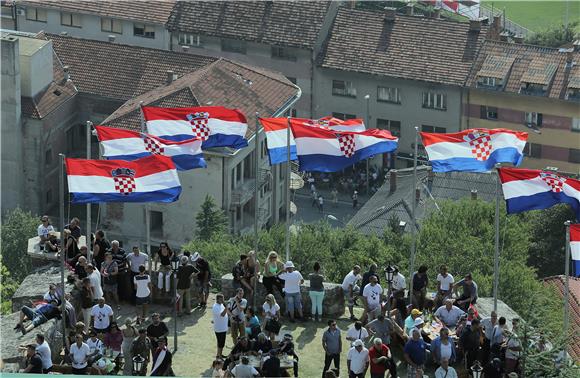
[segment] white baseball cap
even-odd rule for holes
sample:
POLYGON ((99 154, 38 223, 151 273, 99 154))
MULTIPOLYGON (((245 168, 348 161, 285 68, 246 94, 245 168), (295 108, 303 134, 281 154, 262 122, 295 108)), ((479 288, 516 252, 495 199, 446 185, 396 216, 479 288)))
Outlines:
POLYGON ((358 339, 354 341, 353 344, 354 347, 359 346, 364 346, 364 343, 359 339, 358 339))
POLYGON ((200 257, 200 254, 198 252, 194 252, 191 257, 192 258, 190 258, 192 262, 196 262, 200 257))
POLYGON ((290 268, 295 268, 295 267, 292 261, 287 261, 284 265, 284 267, 285 269, 290 268))

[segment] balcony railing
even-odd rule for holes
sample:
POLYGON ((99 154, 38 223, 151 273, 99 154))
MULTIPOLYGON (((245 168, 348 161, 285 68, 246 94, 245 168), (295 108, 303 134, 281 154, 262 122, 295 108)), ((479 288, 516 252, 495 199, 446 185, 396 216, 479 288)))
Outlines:
POLYGON ((240 206, 246 203, 254 196, 255 188, 255 179, 246 179, 242 185, 237 187, 232 191, 232 195, 231 204, 235 206, 240 205, 240 206))

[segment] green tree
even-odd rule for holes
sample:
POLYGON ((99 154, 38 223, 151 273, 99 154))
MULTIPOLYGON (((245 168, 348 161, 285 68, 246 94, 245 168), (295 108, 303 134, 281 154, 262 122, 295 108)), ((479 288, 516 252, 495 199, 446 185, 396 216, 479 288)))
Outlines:
POLYGON ((228 225, 228 220, 222 209, 217 207, 214 200, 210 195, 206 195, 205 199, 201 206, 200 212, 196 215, 197 235, 200 240, 211 240, 215 234, 216 235, 224 233, 228 225))
POLYGON ((37 235, 37 229, 39 222, 39 218, 29 212, 26 212, 19 208, 17 208, 7 213, 0 227, 1 241, 1 261, 16 282, 20 282, 28 275, 31 265, 29 256, 27 255, 28 239, 37 235))
POLYGON ((11 299, 13 295, 16 291, 18 287, 18 283, 11 277, 10 273, 6 267, 0 261, 0 278, 1 282, 0 287, 0 297, 2 300, 0 307, 0 314, 6 315, 12 313, 12 306, 11 299))
POLYGON ((563 24, 557 25, 551 27, 532 34, 526 38, 526 43, 529 44, 555 48, 571 42, 575 39, 576 32, 576 28, 580 25, 579 21, 569 22, 567 26, 563 24))

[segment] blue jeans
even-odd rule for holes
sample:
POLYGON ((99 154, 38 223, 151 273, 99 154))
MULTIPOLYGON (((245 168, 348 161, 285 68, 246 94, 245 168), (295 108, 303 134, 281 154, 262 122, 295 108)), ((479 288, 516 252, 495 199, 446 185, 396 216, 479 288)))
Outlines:
POLYGON ((295 309, 300 310, 302 310, 301 295, 300 293, 286 293, 285 298, 287 310, 290 314, 293 314, 295 309))
POLYGON ((311 299, 312 307, 311 311, 312 315, 319 314, 317 315, 322 316, 323 312, 323 308, 322 305, 325 293, 324 291, 309 291, 310 299, 311 299))

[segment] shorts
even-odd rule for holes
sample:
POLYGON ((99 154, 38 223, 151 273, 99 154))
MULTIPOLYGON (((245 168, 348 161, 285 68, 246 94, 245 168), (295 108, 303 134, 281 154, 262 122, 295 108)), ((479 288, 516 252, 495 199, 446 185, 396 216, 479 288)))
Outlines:
POLYGON ((21 309, 21 310, 26 316, 26 317, 30 319, 34 327, 36 327, 48 321, 45 316, 36 312, 36 311, 29 307, 25 306, 24 305, 21 309))
POLYGON ((108 327, 100 329, 98 328, 93 327, 93 330, 96 332, 94 333, 100 334, 104 334, 108 332, 110 328, 110 326, 108 326, 108 327))
POLYGON ((116 283, 112 284, 103 284, 103 292, 116 293, 117 293, 118 288, 118 284, 116 283))
POLYGON ((357 294, 360 290, 360 289, 356 284, 352 289, 353 296, 351 297, 348 289, 343 289, 343 290, 347 304, 347 306, 351 307, 354 306, 354 300, 356 296, 356 292, 357 294))
POLYGON ((299 293, 286 293, 285 298, 287 310, 289 313, 293 313, 294 309, 301 310, 302 310, 301 294, 299 293))
POLYGON ((204 282, 200 280, 198 280, 197 283, 197 287, 201 295, 202 294, 209 294, 209 282, 204 282))
POLYGON ((146 297, 136 297, 136 305, 141 305, 150 304, 150 295, 146 297))
POLYGON ((217 340, 217 347, 220 348, 224 348, 226 339, 227 332, 215 332, 215 333, 217 340))

